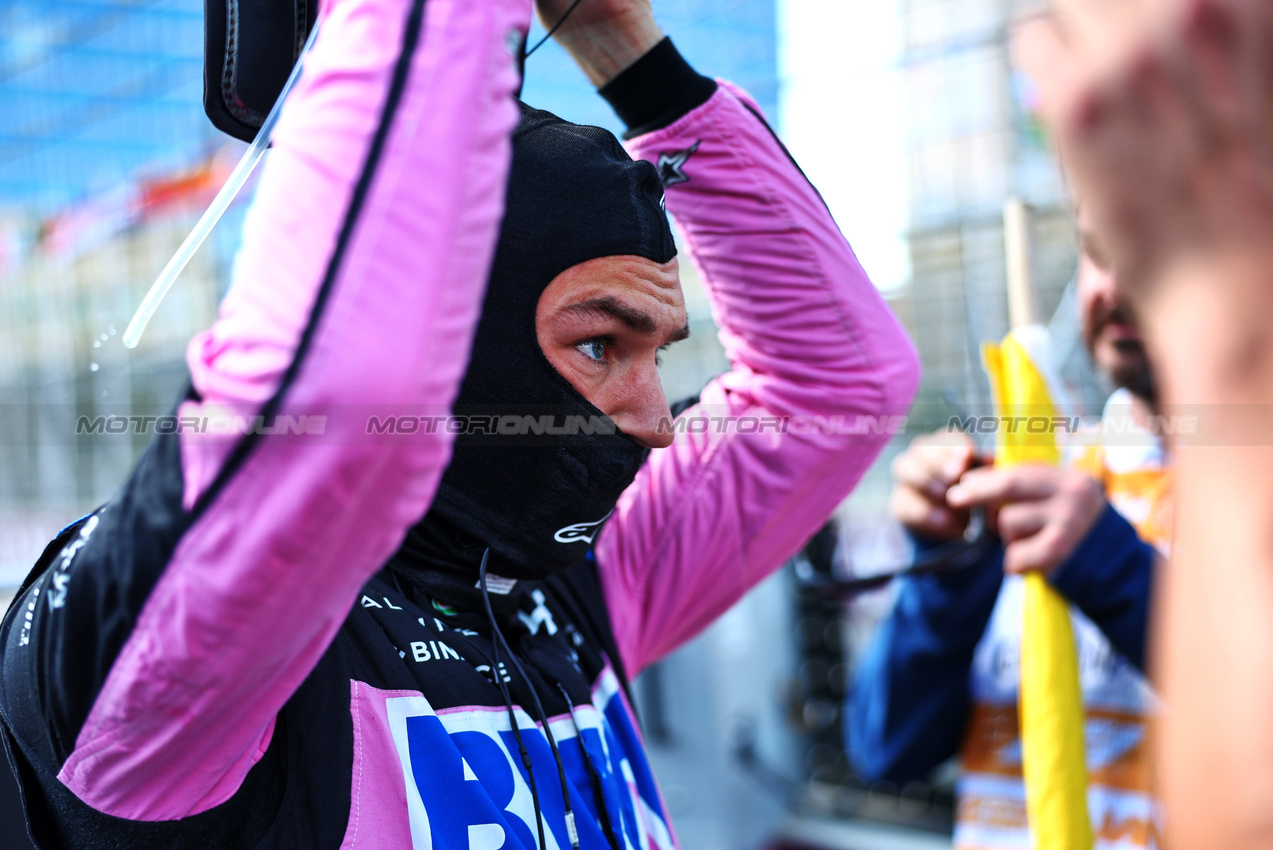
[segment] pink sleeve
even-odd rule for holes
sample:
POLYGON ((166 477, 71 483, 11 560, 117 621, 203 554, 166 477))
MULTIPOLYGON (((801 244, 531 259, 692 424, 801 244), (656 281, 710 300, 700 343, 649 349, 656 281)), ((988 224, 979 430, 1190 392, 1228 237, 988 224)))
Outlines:
POLYGON ((528 0, 330 0, 322 10, 320 34, 280 123, 247 223, 233 282, 216 325, 191 342, 188 359, 197 399, 183 404, 182 417, 226 414, 326 417, 301 436, 182 434, 183 501, 192 518, 106 679, 59 778, 83 800, 104 813, 136 820, 177 819, 228 800, 270 742, 275 715, 316 664, 354 603, 359 588, 395 550, 408 527, 424 514, 451 453, 445 429, 402 442, 367 439, 367 411, 449 409, 465 368, 500 220, 516 110, 511 96, 517 81, 511 49, 529 25, 528 0))
POLYGON ((714 97, 670 126, 633 140, 634 155, 656 162, 682 162, 667 190, 667 205, 708 288, 720 336, 734 368, 705 387, 699 404, 681 415, 672 447, 654 452, 622 499, 598 541, 597 560, 620 651, 631 675, 695 635, 803 545, 861 477, 906 414, 918 383, 918 361, 908 338, 863 271, 823 203, 745 94, 723 82, 714 97))

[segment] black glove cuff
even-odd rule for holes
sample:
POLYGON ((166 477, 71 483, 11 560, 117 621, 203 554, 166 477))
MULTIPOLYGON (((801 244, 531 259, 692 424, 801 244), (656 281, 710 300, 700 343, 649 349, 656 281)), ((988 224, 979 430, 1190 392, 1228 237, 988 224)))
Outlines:
POLYGON ((665 38, 641 58, 600 89, 599 93, 610 105, 628 128, 623 138, 629 139, 667 126, 710 99, 717 89, 716 81, 697 73, 681 55, 669 38, 665 38))

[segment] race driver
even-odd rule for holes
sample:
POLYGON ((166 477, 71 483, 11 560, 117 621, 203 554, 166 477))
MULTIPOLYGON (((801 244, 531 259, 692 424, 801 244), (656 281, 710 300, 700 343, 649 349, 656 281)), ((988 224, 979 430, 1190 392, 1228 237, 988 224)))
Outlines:
MULTIPOLYGON (((913 351, 816 194, 744 92, 696 74, 662 35, 643 0, 585 0, 555 33, 631 129, 634 163, 611 136, 514 103, 514 57, 531 13, 526 0, 332 0, 322 7, 319 37, 283 115, 219 320, 189 346, 190 390, 115 497, 53 541, 3 623, 0 713, 35 841, 43 848, 665 848, 677 845, 624 693, 628 677, 688 639, 802 545, 864 472, 887 436, 852 422, 905 411, 918 379, 913 351), (685 336, 687 322, 663 191, 702 272, 732 367, 673 422, 655 370, 659 349, 685 336), (225 431, 180 425, 229 419, 249 426, 225 431)), ((568 3, 541 0, 541 18, 561 21, 568 3)))

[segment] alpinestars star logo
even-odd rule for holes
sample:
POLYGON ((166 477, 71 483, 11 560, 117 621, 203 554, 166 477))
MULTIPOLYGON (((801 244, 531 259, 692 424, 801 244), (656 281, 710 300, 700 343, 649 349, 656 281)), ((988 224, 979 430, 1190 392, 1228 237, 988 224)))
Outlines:
POLYGON ((596 521, 571 524, 556 531, 554 535, 554 540, 561 543, 568 543, 579 542, 592 543, 599 528, 611 514, 607 512, 607 515, 596 521))
POLYGON ((687 161, 698 149, 701 144, 701 139, 688 149, 660 153, 657 162, 657 167, 660 178, 665 189, 672 186, 689 180, 683 169, 687 161))

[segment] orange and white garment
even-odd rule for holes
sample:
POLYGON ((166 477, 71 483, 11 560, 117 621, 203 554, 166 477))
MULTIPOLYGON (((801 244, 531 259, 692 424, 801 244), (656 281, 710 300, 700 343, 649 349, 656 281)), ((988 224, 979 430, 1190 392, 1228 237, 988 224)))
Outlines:
MULTIPOLYGON (((1070 606, 1077 645, 1085 714, 1084 733, 1089 775, 1088 809, 1092 818, 1096 850, 1136 850, 1161 846, 1161 811, 1154 796, 1148 742, 1150 720, 1156 709, 1156 698, 1142 672, 1115 652, 1103 634, 1085 615, 1070 606)), ((963 771, 958 782, 954 846, 959 850, 1030 847, 1022 774, 1018 697, 1022 586, 1019 578, 1007 577, 986 631, 974 654, 970 684, 973 706, 961 753, 963 771)), ((1169 550, 1171 521, 1170 479, 1160 439, 1131 422, 1131 393, 1120 389, 1107 400, 1101 423, 1101 441, 1074 451, 1070 464, 1089 473, 1103 484, 1108 501, 1134 526, 1141 537, 1165 554, 1169 550)))

